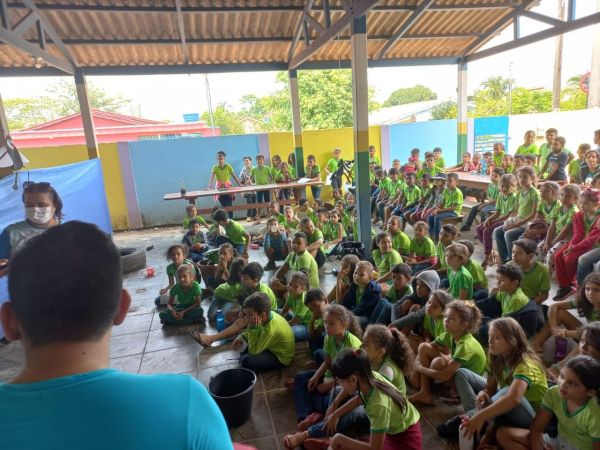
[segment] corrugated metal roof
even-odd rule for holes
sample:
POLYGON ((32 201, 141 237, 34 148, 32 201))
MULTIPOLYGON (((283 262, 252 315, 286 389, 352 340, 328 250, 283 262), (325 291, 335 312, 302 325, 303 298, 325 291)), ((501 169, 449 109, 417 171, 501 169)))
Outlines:
MULTIPOLYGON (((182 66, 186 64, 182 45, 175 0, 154 1, 150 0, 36 0, 35 4, 82 68, 132 66, 182 66)), ((287 63, 294 34, 298 28, 306 2, 298 0, 180 0, 189 64, 200 65, 264 63, 287 63)), ((381 59, 459 57, 484 34, 498 27, 517 7, 531 0, 434 0, 405 33, 383 55, 381 59)), ((367 15, 368 47, 369 58, 376 58, 386 43, 413 14, 414 10, 427 0, 380 0, 367 15)), ((313 54, 309 61, 349 61, 352 54, 347 26, 338 38, 328 43, 313 54)), ((3 43, 0 47, 0 68, 34 67, 36 61, 25 52, 3 43)), ((9 2, 9 21, 14 25, 29 11, 17 1, 9 2)), ((345 14, 341 0, 330 0, 331 22, 335 22, 345 14)), ((314 1, 311 16, 324 26, 325 22, 322 0, 314 1)), ((37 43, 38 35, 33 26, 22 37, 37 43)), ((62 55, 49 38, 47 49, 55 55, 62 55)), ((302 36, 295 49, 295 55, 306 47, 302 36)), ((318 31, 311 27, 311 40, 318 36, 318 31)))

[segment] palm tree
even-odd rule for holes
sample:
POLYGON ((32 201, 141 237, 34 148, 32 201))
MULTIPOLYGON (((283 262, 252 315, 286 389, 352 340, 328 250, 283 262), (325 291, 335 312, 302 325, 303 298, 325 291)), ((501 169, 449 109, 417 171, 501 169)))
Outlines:
POLYGON ((504 78, 501 76, 496 77, 491 77, 481 83, 484 90, 488 91, 489 97, 495 100, 499 100, 505 97, 508 93, 511 81, 512 80, 504 78))

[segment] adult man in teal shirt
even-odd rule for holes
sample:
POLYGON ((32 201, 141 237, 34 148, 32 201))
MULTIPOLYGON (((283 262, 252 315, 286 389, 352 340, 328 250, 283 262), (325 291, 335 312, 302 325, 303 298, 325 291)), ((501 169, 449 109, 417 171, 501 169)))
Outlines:
POLYGON ((2 306, 1 317, 6 336, 10 340, 21 340, 25 353, 25 367, 17 377, 7 384, 0 385, 0 448, 25 450, 40 449, 136 450, 157 449, 232 449, 229 433, 220 411, 203 386, 191 377, 182 375, 154 375, 142 376, 109 369, 109 350, 112 326, 122 324, 131 303, 128 292, 122 289, 120 254, 110 238, 93 225, 74 221, 52 228, 28 241, 11 260, 9 279, 10 301, 2 306))

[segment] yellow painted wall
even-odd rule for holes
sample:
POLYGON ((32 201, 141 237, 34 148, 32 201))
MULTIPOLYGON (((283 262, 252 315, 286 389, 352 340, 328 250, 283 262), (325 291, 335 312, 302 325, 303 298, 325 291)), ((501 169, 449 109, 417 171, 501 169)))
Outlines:
MULTIPOLYGON (((333 157, 332 152, 334 148, 339 147, 342 151, 342 157, 345 159, 354 159, 354 141, 352 128, 343 128, 339 129, 315 130, 302 131, 304 155, 305 159, 309 154, 313 154, 323 173, 323 169, 329 159, 333 157)), ((293 137, 291 132, 275 132, 268 135, 271 156, 277 154, 282 157, 282 160, 286 160, 289 153, 293 151, 293 137)), ((369 128, 369 142, 376 147, 376 154, 381 161, 381 135, 379 126, 373 126, 369 128)), ((322 193, 322 199, 328 199, 332 197, 332 189, 328 186, 324 186, 322 193)))
MULTIPOLYGON (((118 230, 129 229, 128 214, 123 183, 116 143, 99 144, 99 151, 108 205, 113 229, 118 230)), ((88 159, 87 148, 83 145, 74 145, 72 146, 29 148, 19 149, 29 160, 28 168, 32 169, 59 166, 83 161, 88 159)))

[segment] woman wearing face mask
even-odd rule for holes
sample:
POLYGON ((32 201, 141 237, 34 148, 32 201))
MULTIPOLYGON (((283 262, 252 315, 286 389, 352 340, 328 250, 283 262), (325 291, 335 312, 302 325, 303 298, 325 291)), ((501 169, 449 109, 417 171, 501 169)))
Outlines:
POLYGON ((63 216, 62 212, 63 204, 58 194, 52 186, 46 182, 37 183, 28 181, 23 184, 23 201, 25 208, 25 220, 11 224, 4 229, 0 235, 0 276, 5 275, 8 270, 8 261, 21 244, 31 237, 44 231, 44 230, 61 222, 63 216))

